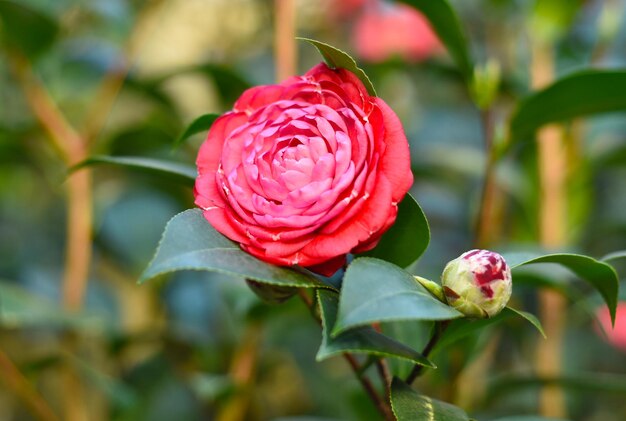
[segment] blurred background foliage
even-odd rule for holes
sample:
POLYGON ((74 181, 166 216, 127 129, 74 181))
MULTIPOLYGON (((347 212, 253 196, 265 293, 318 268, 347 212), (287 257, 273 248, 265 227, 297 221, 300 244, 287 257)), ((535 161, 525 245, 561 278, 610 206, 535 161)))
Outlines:
MULTIPOLYGON (((93 169, 93 254, 83 309, 69 313, 61 306, 67 223, 67 165, 59 157, 31 108, 19 70, 23 56, 69 123, 92 141, 88 155, 139 156, 192 164, 203 135, 197 134, 176 150, 171 146, 189 123, 203 113, 224 113, 247 86, 275 82, 273 47, 274 5, 270 0, 23 0, 0 2, 0 242, 0 347, 55 413, 63 415, 68 392, 62 374, 69 366, 81 383, 79 399, 91 420, 377 419, 375 411, 342 359, 314 363, 320 340, 319 329, 300 302, 292 299, 280 307, 264 304, 239 280, 208 273, 181 273, 159 282, 138 286, 135 281, 152 256, 164 226, 173 215, 192 206, 192 191, 173 180, 129 169, 103 165, 93 169)), ((390 18, 399 6, 391 2, 375 7, 365 1, 297 1, 297 34, 326 42, 351 52, 372 79, 379 95, 400 115, 410 142, 415 181, 412 191, 428 216, 432 232, 431 245, 413 271, 436 280, 446 262, 474 246, 474 228, 485 162, 481 117, 458 71, 441 45, 407 47, 396 38, 426 37, 417 20, 390 18), (367 49, 385 36, 392 40, 374 52, 367 49)), ((501 81, 493 107, 496 136, 503 136, 514 105, 531 91, 530 53, 538 37, 554 52, 555 78, 587 67, 626 68, 626 2, 622 0, 586 1, 452 0, 477 63, 499 62, 501 81)), ((461 405, 480 420, 537 412, 541 378, 534 375, 535 347, 542 337, 522 322, 509 322, 478 333, 435 355, 439 369, 428 372, 418 385, 425 393, 461 405)), ((564 249, 597 257, 626 247, 626 124, 624 113, 610 113, 567 124, 567 229, 564 249)), ((563 375, 555 381, 564 388, 571 420, 614 421, 626 419, 626 350, 609 345, 591 317, 601 300, 583 286, 572 292, 570 274, 542 267, 516 279, 514 299, 516 306, 538 313, 536 285, 562 285, 569 296, 561 362, 563 375)), ((523 247, 538 248, 539 204, 536 143, 526 142, 510 151, 497 167, 498 204, 490 246, 497 251, 523 247)), ((32 419, 1 360, 0 420, 32 419)), ((388 334, 420 348, 429 337, 427 323, 383 325, 388 334)), ((299 74, 321 60, 310 45, 298 43, 299 74)), ((406 373, 411 367, 393 362, 394 373, 406 373)))

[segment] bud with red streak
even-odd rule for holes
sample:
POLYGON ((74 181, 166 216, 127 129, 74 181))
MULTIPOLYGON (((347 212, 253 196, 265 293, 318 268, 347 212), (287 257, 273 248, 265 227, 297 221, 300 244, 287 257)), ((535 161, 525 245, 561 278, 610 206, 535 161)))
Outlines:
POLYGON ((511 297, 512 289, 512 281, 510 269, 501 255, 487 250, 470 250, 447 264, 442 275, 442 284, 446 301, 452 306, 469 317, 482 318, 492 317, 500 312, 506 305, 511 297))

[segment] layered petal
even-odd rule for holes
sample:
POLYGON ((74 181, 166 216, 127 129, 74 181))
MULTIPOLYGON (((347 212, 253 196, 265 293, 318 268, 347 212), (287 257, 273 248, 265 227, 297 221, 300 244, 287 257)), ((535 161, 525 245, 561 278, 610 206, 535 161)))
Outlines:
POLYGON ((196 204, 203 209, 205 218, 221 233, 240 244, 244 250, 267 262, 280 265, 300 265, 328 276, 344 264, 347 253, 371 249, 396 219, 397 204, 407 192, 413 180, 410 168, 408 144, 399 120, 390 108, 379 98, 370 97, 358 77, 345 69, 331 69, 320 63, 303 76, 291 78, 279 85, 260 86, 245 91, 236 103, 233 110, 216 120, 199 152, 197 161, 198 173, 195 189, 196 204))

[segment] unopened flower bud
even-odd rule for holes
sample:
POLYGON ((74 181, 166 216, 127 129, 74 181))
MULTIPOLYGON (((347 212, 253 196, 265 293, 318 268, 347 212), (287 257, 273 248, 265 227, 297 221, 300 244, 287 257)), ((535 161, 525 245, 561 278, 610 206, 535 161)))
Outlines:
POLYGON ((452 306, 469 317, 486 318, 496 315, 505 307, 509 300, 512 292, 512 281, 510 269, 501 255, 487 250, 470 250, 447 264, 442 275, 442 284, 446 301, 452 306))

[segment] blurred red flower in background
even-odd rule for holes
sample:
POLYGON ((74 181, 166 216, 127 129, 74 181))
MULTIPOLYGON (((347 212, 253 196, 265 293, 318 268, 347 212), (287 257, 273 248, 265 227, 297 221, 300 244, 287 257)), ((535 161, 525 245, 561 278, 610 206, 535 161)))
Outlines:
POLYGON ((357 13, 368 4, 374 4, 378 0, 333 0, 330 4, 330 10, 331 16, 341 20, 348 20, 357 13))
POLYGON ((414 8, 403 4, 388 3, 379 1, 368 5, 363 9, 363 13, 357 17, 352 35, 352 41, 358 56, 364 60, 372 62, 382 62, 394 56, 398 56, 407 61, 421 61, 433 55, 443 48, 426 18, 414 8))
POLYGON ((626 302, 620 302, 617 307, 615 325, 611 326, 611 319, 608 307, 604 306, 599 308, 596 313, 599 322, 606 333, 606 340, 614 346, 626 352, 626 302))

